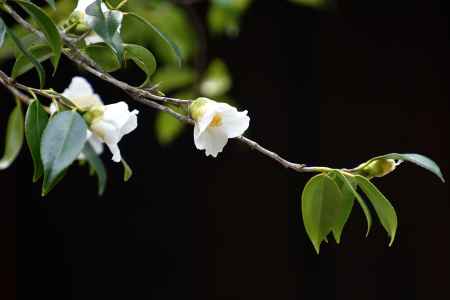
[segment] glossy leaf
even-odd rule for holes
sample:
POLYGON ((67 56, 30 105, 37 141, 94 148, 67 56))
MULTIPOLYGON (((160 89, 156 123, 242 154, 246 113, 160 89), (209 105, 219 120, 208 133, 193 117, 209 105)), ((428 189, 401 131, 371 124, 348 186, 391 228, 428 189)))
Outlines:
POLYGON ((317 253, 319 253, 320 248, 320 244, 324 241, 336 222, 338 209, 338 206, 342 205, 342 195, 337 185, 331 178, 324 174, 319 174, 310 179, 307 184, 306 184, 302 193, 302 212, 304 225, 307 233, 314 246, 317 253))
POLYGON ((364 200, 359 194, 354 186, 354 183, 346 176, 348 175, 343 174, 340 172, 334 172, 339 179, 343 182, 347 189, 351 191, 359 204, 361 207, 366 218, 367 223, 367 227, 366 236, 367 237, 370 231, 372 223, 372 219, 370 211, 367 205, 364 200))
POLYGON ((90 166, 90 168, 94 171, 97 176, 98 180, 98 194, 99 196, 103 195, 104 192, 106 187, 107 179, 107 173, 104 165, 102 161, 98 155, 97 155, 92 147, 89 143, 86 143, 83 149, 83 153, 90 166))
POLYGON ((442 182, 446 182, 438 165, 431 159, 423 155, 414 153, 399 154, 397 153, 392 153, 388 154, 374 158, 368 161, 368 163, 377 159, 384 158, 389 159, 393 159, 411 162, 431 172, 440 178, 442 182))
MULTIPOLYGON (((16 78, 21 75, 26 73, 34 67, 33 63, 24 55, 21 55, 17 57, 12 70, 11 75, 12 78, 16 78)), ((48 59, 52 56, 52 50, 46 45, 35 45, 28 49, 29 53, 40 63, 48 59)))
MULTIPOLYGON (((339 188, 342 194, 342 205, 338 211, 336 221, 332 229, 333 236, 338 244, 340 243, 343 229, 350 215, 354 205, 355 196, 353 191, 340 175, 341 174, 335 174, 338 172, 334 172, 329 175, 335 180, 335 181, 339 188)), ((353 188, 356 188, 356 184, 351 183, 353 188)))
POLYGON ((54 54, 52 57, 52 62, 54 69, 54 73, 56 72, 59 61, 61 56, 62 46, 62 41, 58 30, 55 24, 51 18, 40 8, 31 2, 17 0, 18 4, 35 20, 39 27, 45 35, 50 47, 54 54))
POLYGON ((112 49, 104 43, 97 43, 88 46, 85 48, 85 52, 106 72, 113 72, 121 68, 120 63, 112 49))
POLYGON ((50 120, 42 135, 41 144, 41 156, 44 174, 44 179, 42 191, 42 195, 45 195, 55 186, 64 170, 71 165, 78 156, 82 150, 86 141, 87 127, 85 122, 81 116, 77 113, 72 111, 65 111, 55 114, 50 120))
POLYGON ((139 21, 143 24, 147 26, 147 28, 158 35, 170 48, 174 54, 177 61, 178 66, 181 66, 182 62, 182 58, 180 50, 176 44, 168 37, 155 26, 148 20, 132 12, 130 12, 126 14, 126 15, 134 18, 139 21))
POLYGON ((95 2, 89 5, 86 9, 86 13, 94 18, 90 25, 93 31, 99 35, 107 45, 111 47, 120 63, 122 62, 123 52, 123 45, 119 30, 122 20, 123 16, 122 12, 113 10, 109 10, 105 12, 102 11, 101 6, 102 0, 96 0, 95 2))
POLYGON ((7 126, 6 131, 5 148, 3 156, 0 160, 0 170, 6 169, 12 164, 19 153, 21 149, 23 142, 24 128, 23 130, 24 122, 21 107, 19 102, 17 102, 17 105, 11 113, 9 117, 7 126))
POLYGON ((389 247, 391 246, 395 238, 397 227, 398 225, 397 216, 394 208, 387 198, 380 192, 376 186, 371 183, 368 179, 359 175, 357 175, 354 177, 358 184, 358 185, 364 192, 367 196, 375 210, 381 223, 387 232, 390 237, 389 247))
POLYGON ((123 179, 125 183, 126 182, 130 179, 133 174, 133 172, 131 168, 128 164, 124 159, 122 156, 121 162, 123 166, 124 170, 124 175, 123 179))
POLYGON ((42 89, 45 83, 45 71, 41 64, 24 46, 21 42, 19 38, 15 35, 13 31, 12 31, 7 28, 7 31, 9 35, 14 42, 18 49, 34 66, 35 67, 39 77, 40 86, 42 89))
POLYGON ((40 149, 41 142, 41 138, 44 131, 48 122, 49 115, 44 109, 38 100, 34 100, 28 107, 25 119, 25 134, 27 143, 33 160, 34 170, 33 178, 33 182, 35 182, 42 176, 43 172, 40 149))
POLYGON ((150 76, 155 72, 156 68, 156 61, 154 55, 148 50, 144 47, 138 45, 130 44, 125 44, 124 47, 125 59, 131 59, 141 70, 145 72, 146 76, 145 80, 141 86, 146 86, 150 81, 150 76))

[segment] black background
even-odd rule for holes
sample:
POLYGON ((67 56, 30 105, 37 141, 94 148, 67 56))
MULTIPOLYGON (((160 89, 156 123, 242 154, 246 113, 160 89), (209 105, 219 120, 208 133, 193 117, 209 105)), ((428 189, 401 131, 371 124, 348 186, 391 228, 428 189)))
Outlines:
MULTIPOLYGON (((73 167, 66 179, 46 198, 41 198, 39 185, 31 185, 32 163, 25 148, 11 169, 0 173, 1 273, 0 299, 136 299, 450 299, 449 186, 423 170, 404 163, 393 175, 375 181, 398 209, 399 231, 394 245, 389 249, 386 234, 378 223, 366 240, 364 217, 356 205, 346 228, 341 245, 337 246, 332 242, 322 247, 320 256, 316 255, 305 233, 299 213, 300 192, 309 176, 294 173, 232 140, 218 159, 207 158, 194 148, 191 132, 187 132, 170 147, 160 147, 154 138, 153 127, 155 112, 131 102, 131 107, 140 109, 139 128, 121 142, 121 150, 136 173, 128 184, 121 183, 121 166, 107 162, 110 178, 104 198, 96 198, 96 182, 84 168, 73 167)), ((234 78, 233 97, 239 100, 239 107, 250 111, 251 127, 246 134, 289 159, 311 164, 350 167, 375 155, 393 152, 415 152, 425 154, 436 160, 448 178, 449 132, 449 54, 448 21, 439 2, 355 1, 339 1, 334 12, 317 11, 292 5, 284 1, 256 1, 243 20, 241 36, 234 40, 210 40, 208 58, 222 57, 229 65, 234 78)), ((50 86, 61 91, 79 71, 65 59, 50 86)), ((106 102, 124 100, 126 96, 108 84, 83 73, 90 80, 106 102)), ((2 86, 1 92, 0 133, 4 137, 7 114, 14 104, 2 86)), ((202 15, 205 4, 195 6, 202 15)))

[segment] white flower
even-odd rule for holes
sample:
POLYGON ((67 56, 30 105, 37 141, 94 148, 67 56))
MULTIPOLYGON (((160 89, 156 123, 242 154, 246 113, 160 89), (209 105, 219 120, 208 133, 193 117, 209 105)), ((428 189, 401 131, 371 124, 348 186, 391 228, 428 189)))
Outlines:
POLYGON ((218 153, 222 151, 229 138, 234 138, 243 134, 249 126, 250 119, 247 115, 247 111, 239 112, 236 108, 225 103, 216 102, 207 98, 199 98, 190 105, 190 113, 195 122, 194 131, 194 142, 197 149, 204 150, 207 156, 211 155, 215 158, 218 153))
MULTIPOLYGON (((79 0, 77 6, 74 11, 80 13, 82 17, 81 21, 87 24, 91 29, 94 23, 95 17, 86 14, 86 8, 90 5, 96 1, 92 0, 79 0)), ((93 31, 84 39, 87 45, 104 42, 102 41, 104 40, 93 31)), ((120 24, 117 30, 120 34, 122 23, 123 13, 119 11, 113 11, 119 19, 120 24)), ((103 13, 110 12, 107 6, 102 2, 101 5, 101 9, 103 13)))
POLYGON ((113 154, 112 160, 116 162, 121 162, 121 154, 118 145, 123 136, 131 132, 137 128, 137 117, 138 111, 134 110, 130 112, 126 103, 122 101, 114 104, 103 106, 103 116, 93 120, 90 126, 93 133, 101 140, 106 143, 108 147, 113 154))
POLYGON ((83 77, 74 77, 70 85, 62 94, 71 101, 79 108, 87 111, 84 118, 88 120, 90 128, 87 133, 87 138, 91 145, 97 153, 101 153, 103 150, 102 142, 106 143, 113 155, 112 160, 116 162, 121 162, 121 156, 118 144, 122 137, 137 128, 137 110, 129 111, 128 106, 124 101, 108 105, 104 105, 99 96, 95 94, 90 84, 83 77))

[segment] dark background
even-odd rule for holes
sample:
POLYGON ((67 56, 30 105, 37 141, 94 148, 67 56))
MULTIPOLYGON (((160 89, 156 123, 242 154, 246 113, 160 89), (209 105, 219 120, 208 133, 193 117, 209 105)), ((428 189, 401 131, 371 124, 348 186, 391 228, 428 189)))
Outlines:
MULTIPOLYGON (((153 135, 154 112, 131 102, 131 107, 140 109, 139 128, 121 142, 122 152, 134 170, 134 176, 128 184, 121 183, 121 166, 107 162, 110 178, 104 198, 96 198, 96 180, 83 168, 73 167, 66 179, 46 198, 40 198, 40 186, 31 184, 32 164, 26 149, 10 169, 0 174, 1 273, 0 299, 77 299, 450 299, 450 280, 449 207, 448 186, 424 170, 405 163, 391 176, 375 181, 392 201, 400 216, 398 237, 391 249, 382 227, 377 222, 368 239, 364 238, 365 220, 357 205, 345 229, 341 246, 332 242, 322 247, 320 256, 316 255, 305 233, 299 213, 300 192, 309 176, 294 173, 232 140, 218 159, 207 158, 194 148, 191 131, 167 148, 159 146, 153 135)), ((210 40, 208 58, 221 57, 229 64, 234 80, 233 97, 240 100, 239 107, 250 110, 251 126, 248 135, 289 159, 311 164, 351 167, 375 155, 393 152, 418 152, 434 158, 448 178, 449 132, 449 56, 448 21, 439 2, 339 1, 334 12, 320 11, 295 6, 283 1, 256 1, 243 20, 241 35, 235 40, 210 40)), ((84 73, 106 102, 127 99, 120 91, 84 73)), ((63 61, 64 66, 50 84, 61 91, 79 71, 67 61, 63 61)), ((0 131, 4 137, 7 113, 13 106, 6 91, 1 88, 0 131)), ((203 14, 205 5, 194 6, 203 14)))

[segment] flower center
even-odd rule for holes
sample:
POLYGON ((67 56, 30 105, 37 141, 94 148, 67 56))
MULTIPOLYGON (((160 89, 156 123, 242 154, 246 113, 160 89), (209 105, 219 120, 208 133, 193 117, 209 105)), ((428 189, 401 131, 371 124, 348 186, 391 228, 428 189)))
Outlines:
POLYGON ((210 121, 209 127, 217 127, 221 125, 222 123, 222 119, 220 115, 219 114, 215 114, 211 122, 210 121))

